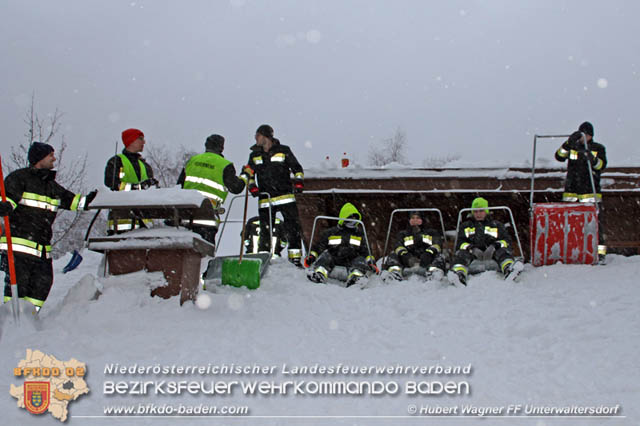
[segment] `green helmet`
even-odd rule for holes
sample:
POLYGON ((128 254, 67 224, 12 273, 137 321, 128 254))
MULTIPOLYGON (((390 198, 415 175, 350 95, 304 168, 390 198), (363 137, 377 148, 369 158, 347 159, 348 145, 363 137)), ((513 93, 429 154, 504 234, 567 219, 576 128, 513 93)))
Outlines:
POLYGON ((473 200, 471 207, 473 209, 478 209, 485 208, 485 211, 488 215, 489 211, 489 204, 487 200, 481 197, 478 197, 473 200))
MULTIPOLYGON (((356 215, 358 220, 361 220, 362 218, 360 213, 354 205, 350 203, 345 203, 342 207, 338 216, 342 219, 350 218, 352 215, 356 215)), ((337 224, 342 225, 344 224, 344 220, 340 220, 337 224)))

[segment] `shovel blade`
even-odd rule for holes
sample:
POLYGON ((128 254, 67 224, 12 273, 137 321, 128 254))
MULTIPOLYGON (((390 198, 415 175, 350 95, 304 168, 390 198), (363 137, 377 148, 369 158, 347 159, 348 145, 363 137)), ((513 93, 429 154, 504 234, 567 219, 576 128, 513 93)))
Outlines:
POLYGON ((240 263, 237 258, 228 258, 223 260, 222 269, 222 284, 237 287, 245 286, 250 289, 255 289, 259 287, 260 283, 262 260, 249 258, 245 259, 240 263))

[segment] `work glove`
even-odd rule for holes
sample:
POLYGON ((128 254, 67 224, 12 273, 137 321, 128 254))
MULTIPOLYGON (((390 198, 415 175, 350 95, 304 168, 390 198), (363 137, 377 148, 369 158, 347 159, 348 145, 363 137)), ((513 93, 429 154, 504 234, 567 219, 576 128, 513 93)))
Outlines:
POLYGON ((13 206, 10 202, 6 201, 2 201, 4 202, 0 202, 0 216, 6 216, 10 214, 13 210, 13 206))
POLYGON ((150 178, 140 183, 140 187, 144 190, 149 188, 153 186, 159 187, 159 182, 154 178, 150 178))
POLYGON ((568 140, 568 144, 571 149, 578 150, 581 146, 584 147, 584 145, 582 142, 582 133, 578 131, 575 131, 577 132, 572 133, 569 138, 568 140))
POLYGON ((95 198, 97 196, 98 190, 95 190, 86 195, 85 200, 84 210, 88 210, 90 204, 95 198))
POLYGON ((380 271, 375 262, 375 260, 370 258, 370 259, 367 260, 367 265, 371 271, 372 271, 376 274, 380 274, 380 271))
POLYGON ((303 181, 296 181, 294 184, 294 193, 299 194, 297 193, 302 193, 304 189, 304 186, 303 181))
POLYGON ((250 193, 253 197, 257 197, 259 194, 259 189, 255 184, 251 184, 250 186, 249 184, 249 191, 250 193))
POLYGON ((255 173, 251 166, 247 165, 245 165, 244 167, 243 165, 242 173, 247 175, 248 177, 253 178, 255 174, 255 173))
POLYGON ((303 263, 303 264, 305 268, 309 268, 315 261, 316 260, 316 256, 312 254, 309 254, 308 256, 304 258, 303 263))

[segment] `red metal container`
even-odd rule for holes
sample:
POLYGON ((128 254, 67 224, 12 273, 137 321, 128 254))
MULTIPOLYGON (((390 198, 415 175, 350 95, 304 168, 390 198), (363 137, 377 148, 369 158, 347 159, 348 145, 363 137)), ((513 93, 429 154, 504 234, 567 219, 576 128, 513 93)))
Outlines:
POLYGON ((598 260, 597 252, 598 238, 598 224, 596 206, 590 203, 538 203, 533 205, 533 212, 530 225, 531 257, 531 263, 535 266, 549 265, 559 262, 566 264, 595 264, 598 260))

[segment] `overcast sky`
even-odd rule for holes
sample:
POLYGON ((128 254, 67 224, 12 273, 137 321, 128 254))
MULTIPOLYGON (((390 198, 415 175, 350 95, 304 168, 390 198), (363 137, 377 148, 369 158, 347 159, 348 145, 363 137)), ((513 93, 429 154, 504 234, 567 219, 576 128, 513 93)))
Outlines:
POLYGON ((290 145, 303 165, 309 167, 326 157, 339 158, 343 151, 364 163, 371 143, 390 136, 399 125, 407 134, 412 162, 419 167, 424 159, 461 153, 463 160, 499 160, 521 162, 530 158, 533 133, 573 132, 584 119, 595 125, 595 139, 605 144, 612 164, 640 163, 640 33, 637 22, 640 6, 639 1, 470 1, 278 0, 162 1, 74 0, 58 1, 0 0, 0 119, 3 132, 0 153, 8 156, 11 146, 24 141, 24 118, 33 92, 41 116, 58 108, 64 112, 63 133, 73 152, 90 152, 90 186, 101 186, 104 167, 123 128, 136 127, 144 131, 149 145, 183 145, 200 152, 207 135, 218 132, 227 138, 225 154, 239 166, 247 159, 255 130, 261 123, 270 123, 283 144, 290 145))

